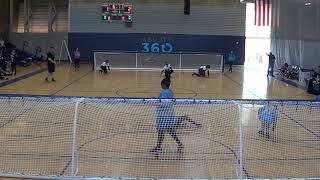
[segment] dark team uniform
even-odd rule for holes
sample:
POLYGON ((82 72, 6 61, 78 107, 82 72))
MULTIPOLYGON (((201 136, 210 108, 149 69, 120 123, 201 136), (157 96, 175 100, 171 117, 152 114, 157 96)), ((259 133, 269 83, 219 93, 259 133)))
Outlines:
POLYGON ((16 75, 16 70, 17 72, 16 67, 16 57, 17 57, 16 53, 12 53, 11 56, 11 70, 13 75, 16 75))
POLYGON ((170 80, 172 72, 173 73, 174 72, 170 64, 166 64, 163 69, 161 73, 161 74, 164 73, 165 73, 165 77, 170 80))
POLYGON ((50 57, 53 61, 55 58, 55 57, 50 51, 47 55, 47 60, 48 72, 51 73, 55 72, 55 64, 49 60, 50 57))
POLYGON ((197 73, 193 73, 192 75, 195 75, 199 77, 205 77, 207 72, 208 78, 209 76, 209 70, 210 66, 209 65, 207 66, 202 66, 199 68, 197 73))

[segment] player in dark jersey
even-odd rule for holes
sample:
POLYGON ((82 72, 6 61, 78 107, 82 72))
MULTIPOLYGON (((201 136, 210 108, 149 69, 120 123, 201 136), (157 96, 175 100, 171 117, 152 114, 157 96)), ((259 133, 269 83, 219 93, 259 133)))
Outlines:
POLYGON ((210 65, 205 65, 207 66, 201 66, 198 70, 198 71, 192 74, 192 76, 197 75, 195 76, 201 77, 205 77, 207 73, 208 77, 209 77, 209 73, 210 65))
POLYGON ((48 74, 46 78, 45 79, 48 83, 49 79, 50 77, 53 82, 55 81, 54 76, 56 62, 55 59, 54 47, 50 47, 49 52, 47 54, 47 62, 48 74))

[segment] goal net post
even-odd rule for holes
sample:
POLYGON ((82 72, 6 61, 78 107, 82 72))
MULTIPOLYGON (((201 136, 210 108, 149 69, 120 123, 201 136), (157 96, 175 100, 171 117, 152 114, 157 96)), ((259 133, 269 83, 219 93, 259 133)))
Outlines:
POLYGON ((115 69, 127 69, 150 70, 158 70, 163 68, 165 62, 167 62, 172 66, 174 70, 188 71, 192 71, 197 69, 201 66, 206 65, 211 65, 211 71, 218 72, 223 72, 224 64, 224 57, 222 54, 214 53, 178 53, 165 54, 155 53, 128 52, 116 52, 98 51, 94 51, 93 54, 93 69, 97 70, 100 69, 100 65, 106 60, 109 60, 111 67, 115 69))
POLYGON ((65 54, 68 59, 70 64, 73 62, 72 57, 69 50, 66 40, 62 40, 61 43, 60 48, 59 57, 58 61, 60 65, 63 56, 64 56, 65 54))

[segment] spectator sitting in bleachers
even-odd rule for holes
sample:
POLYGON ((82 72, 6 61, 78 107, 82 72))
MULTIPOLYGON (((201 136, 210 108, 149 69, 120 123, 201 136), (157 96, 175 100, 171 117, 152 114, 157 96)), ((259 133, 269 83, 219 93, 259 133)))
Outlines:
POLYGON ((2 51, 0 51, 0 80, 7 80, 9 79, 4 77, 6 74, 6 70, 5 72, 6 67, 6 63, 4 59, 2 51))
POLYGON ((289 71, 289 66, 286 62, 281 68, 280 70, 281 76, 286 77, 289 71))
POLYGON ((311 71, 311 79, 316 79, 320 77, 319 73, 317 73, 313 68, 311 71))
POLYGON ((314 70, 312 70, 311 73, 311 77, 309 81, 308 82, 308 88, 307 90, 309 93, 319 95, 320 93, 320 75, 314 70))
POLYGON ((289 79, 296 80, 299 78, 299 72, 300 68, 297 66, 289 66, 288 63, 285 63, 281 68, 280 70, 279 68, 280 75, 281 77, 289 79))

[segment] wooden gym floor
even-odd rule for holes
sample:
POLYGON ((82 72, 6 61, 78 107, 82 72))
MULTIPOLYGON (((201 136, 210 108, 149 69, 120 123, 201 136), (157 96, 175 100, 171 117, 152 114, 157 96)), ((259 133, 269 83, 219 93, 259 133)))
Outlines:
MULTIPOLYGON (((154 72, 120 71, 114 70, 109 74, 101 74, 91 70, 91 65, 82 64, 80 71, 75 72, 72 66, 68 65, 64 65, 58 68, 55 74, 57 82, 53 83, 46 83, 44 79, 46 75, 46 71, 2 87, 0 85, 0 94, 19 94, 42 95, 79 96, 100 96, 123 97, 157 97, 161 91, 160 82, 163 77, 160 76, 160 72, 154 72)), ((237 68, 234 73, 225 73, 224 75, 216 73, 212 73, 210 78, 204 78, 192 77, 190 72, 175 72, 172 79, 172 88, 176 98, 202 98, 225 99, 314 99, 315 96, 309 94, 302 90, 277 80, 266 77, 265 72, 260 72, 256 70, 250 69, 237 68)), ((43 63, 42 65, 36 65, 27 69, 29 72, 38 70, 45 67, 43 63)), ((27 70, 23 70, 21 74, 25 74, 27 70)))
MULTIPOLYGON (((187 115, 195 121, 202 124, 202 128, 186 133, 178 134, 185 146, 183 155, 176 153, 176 147, 173 140, 167 134, 163 147, 163 152, 158 160, 148 152, 154 147, 156 139, 155 106, 142 106, 123 103, 107 106, 90 102, 80 108, 78 127, 78 176, 101 176, 143 178, 237 178, 238 172, 239 124, 240 112, 236 104, 210 104, 206 105, 176 106, 175 110, 178 115, 187 115)), ((19 100, 1 100, 0 149, 0 171, 42 174, 55 174, 68 175, 71 167, 70 163, 72 139, 72 123, 74 108, 74 102, 23 102, 19 100)), ((244 176, 262 178, 281 178, 320 177, 320 147, 320 123, 318 116, 320 107, 290 106, 283 105, 279 107, 279 118, 277 128, 269 140, 256 134, 260 127, 257 115, 258 105, 246 105, 241 108, 244 128, 244 176)), ((44 82, 45 72, 36 74, 28 78, 15 81, 8 85, 0 88, 0 94, 14 94, 80 96, 146 97, 157 97, 160 91, 160 82, 162 78, 159 72, 113 71, 109 75, 91 71, 90 65, 82 65, 80 71, 75 72, 71 65, 63 65, 57 69, 56 77, 57 82, 44 82)), ((175 72, 172 81, 172 88, 177 98, 247 99, 311 99, 315 97, 308 94, 303 90, 296 88, 274 79, 268 79, 264 73, 251 69, 245 69, 237 68, 234 73, 227 73, 223 75, 213 72, 209 78, 192 77, 190 72, 175 72)), ((38 70, 44 67, 36 66, 32 71, 38 70)))

